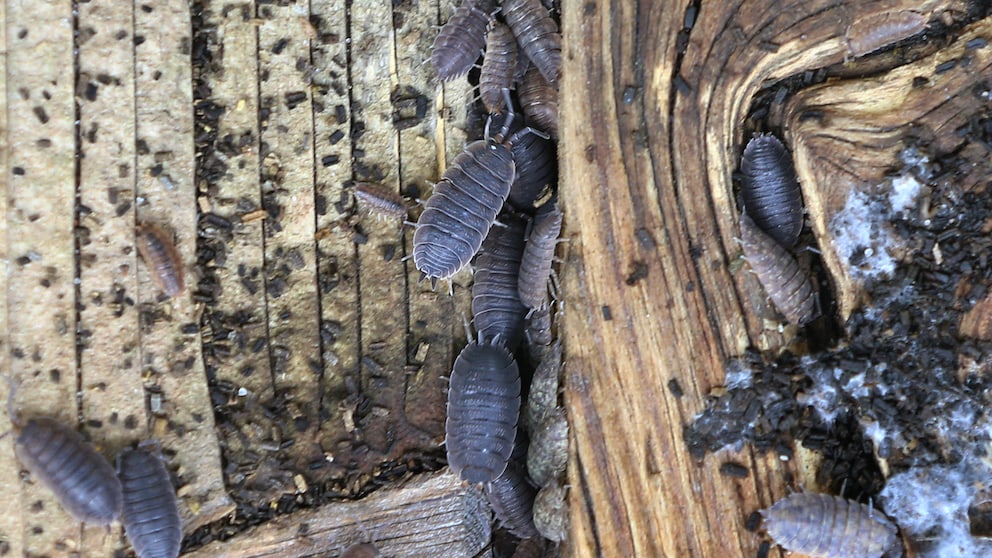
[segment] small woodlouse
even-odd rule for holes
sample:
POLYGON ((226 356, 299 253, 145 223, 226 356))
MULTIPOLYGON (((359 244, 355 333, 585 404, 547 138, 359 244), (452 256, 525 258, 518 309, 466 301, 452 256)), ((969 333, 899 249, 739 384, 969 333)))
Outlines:
POLYGON ((558 408, 542 421, 532 436, 527 455, 527 469, 530 477, 538 487, 544 487, 556 481, 566 468, 568 453, 568 423, 564 408, 558 408))
POLYGON ((380 556, 380 553, 378 549, 374 544, 368 543, 359 543, 349 547, 341 554, 339 558, 376 558, 380 556))
POLYGON ((508 196, 507 202, 518 210, 530 213, 534 212, 534 203, 548 187, 553 189, 557 186, 558 178, 556 143, 526 129, 513 134, 508 142, 514 159, 516 174, 508 196))
POLYGON ((558 138, 558 108, 557 91, 541 74, 536 67, 532 64, 525 73, 517 92, 522 109, 526 117, 527 123, 547 133, 553 138, 558 138))
POLYGON ((756 224, 746 215, 742 215, 740 223, 742 248, 745 258, 777 310, 791 323, 802 326, 818 316, 818 304, 816 295, 809 277, 800 268, 796 260, 772 238, 760 230, 756 224))
POLYGON ((533 518, 535 526, 542 536, 554 542, 562 542, 566 538, 568 525, 567 488, 557 484, 551 484, 540 489, 535 497, 533 509, 533 518))
POLYGON ((62 505, 76 520, 93 525, 110 525, 122 512, 122 488, 113 468, 108 461, 87 443, 83 439, 77 431, 51 418, 43 417, 29 420, 20 432, 15 445, 16 456, 32 475, 36 477, 56 495, 62 505))
POLYGON ((495 10, 492 0, 464 0, 441 29, 432 47, 431 61, 441 80, 450 80, 467 74, 481 54, 486 42, 486 33, 491 11, 495 10))
POLYGON ((148 267, 153 280, 160 289, 167 295, 171 297, 178 296, 184 289, 184 268, 183 261, 169 234, 163 229, 157 225, 149 223, 141 223, 136 228, 136 246, 140 255, 148 267))
POLYGON ((526 430, 533 435, 536 434, 541 423, 554 412, 557 406, 559 383, 559 375, 561 366, 562 348, 560 340, 556 340, 544 353, 542 358, 534 371, 527 400, 522 412, 521 423, 526 430))
POLYGON ((541 537, 535 536, 536 537, 526 538, 520 541, 515 549, 511 558, 545 558, 547 555, 547 541, 541 537))
POLYGON ((503 0, 501 9, 504 19, 516 37, 521 49, 533 64, 553 87, 559 78, 561 66, 561 36, 558 32, 558 27, 548 11, 539 0, 503 0))
POLYGON ((845 32, 845 41, 848 49, 847 57, 858 58, 921 32, 927 27, 927 16, 911 11, 900 11, 882 14, 877 16, 860 19, 851 24, 845 32))
POLYGON ((500 476, 486 485, 485 489, 488 500, 502 526, 520 538, 537 537, 538 533, 534 525, 532 512, 536 489, 527 482, 521 466, 512 461, 500 476))
POLYGON ((414 237, 413 257, 416 267, 436 285, 437 279, 448 279, 467 264, 480 248, 506 199, 515 174, 515 167, 509 147, 485 138, 472 143, 457 157, 443 175, 425 206, 416 226, 414 237))
POLYGON ((167 470, 160 457, 141 449, 126 449, 119 454, 117 461, 118 475, 123 491, 123 501, 122 520, 127 536, 139 558, 175 558, 179 554, 183 536, 181 522, 176 495, 167 470))
POLYGON ((551 200, 543 205, 536 215, 523 252, 518 280, 519 297, 524 306, 530 309, 537 309, 547 300, 548 284, 551 274, 554 255, 562 224, 562 215, 555 201, 551 200))
POLYGON ((517 42, 509 28, 504 24, 494 19, 490 23, 489 31, 486 40, 486 50, 479 78, 479 87, 480 97, 484 105, 490 113, 500 113, 505 106, 505 99, 504 90, 512 88, 514 72, 517 64, 517 42))
POLYGON ((769 535, 780 545, 789 551, 806 554, 815 558, 877 558, 896 544, 897 528, 879 512, 857 502, 826 494, 798 493, 782 499, 769 508, 761 511, 769 535))
POLYGON ((741 170, 743 177, 741 190, 745 213, 765 232, 785 248, 791 248, 797 243, 804 224, 803 204, 801 192, 790 154, 776 137, 770 134, 756 136, 748 142, 741 159, 741 170))
POLYGON ((518 367, 511 353, 502 345, 473 343, 466 346, 456 358, 451 374, 448 394, 445 444, 449 466, 461 479, 471 483, 488 483, 503 473, 514 448, 520 404, 520 379, 518 367))
POLYGON ((517 282, 524 250, 526 224, 523 220, 506 214, 502 219, 504 226, 493 228, 483 243, 475 265, 476 269, 472 292, 472 304, 473 323, 482 340, 491 340, 497 337, 512 351, 516 349, 523 335, 523 327, 526 309, 521 302, 517 289, 517 282))
POLYGON ((359 182, 354 185, 353 193, 359 206, 368 212, 385 218, 402 220, 406 218, 408 213, 408 208, 405 198, 394 191, 378 184, 363 182, 359 182))

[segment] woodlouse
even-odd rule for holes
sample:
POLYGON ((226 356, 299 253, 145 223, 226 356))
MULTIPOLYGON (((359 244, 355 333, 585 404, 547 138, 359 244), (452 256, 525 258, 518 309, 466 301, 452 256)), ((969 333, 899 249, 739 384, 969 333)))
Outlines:
POLYGON ((558 108, 557 91, 541 74, 536 67, 532 64, 525 73, 522 81, 517 90, 522 110, 525 114, 527 123, 547 133, 553 138, 558 138, 558 108))
POLYGON ((538 308, 530 312, 526 320, 525 330, 525 334, 529 347, 529 351, 532 362, 539 363, 544 360, 544 356, 553 339, 552 322, 553 305, 549 300, 545 300, 538 308))
POLYGON ((29 420, 18 436, 15 447, 16 456, 32 475, 36 477, 56 495, 62 505, 73 517, 82 522, 95 525, 108 525, 120 515, 122 507, 122 488, 113 468, 107 460, 82 439, 78 432, 52 418, 43 417, 29 420))
POLYGON ((149 223, 141 223, 136 228, 136 246, 140 255, 148 267, 151 277, 158 287, 167 295, 171 297, 178 296, 184 289, 184 268, 183 261, 170 235, 163 229, 157 225, 149 223))
POLYGON ((779 545, 790 551, 806 554, 815 558, 877 558, 896 544, 897 528, 879 512, 857 502, 826 494, 799 493, 783 498, 767 509, 761 511, 767 532, 779 545))
POLYGON ((550 84, 555 85, 559 77, 561 66, 561 36, 558 32, 558 27, 548 11, 539 0, 503 0, 501 9, 504 19, 516 37, 520 48, 550 84))
POLYGON ((497 337, 512 351, 516 349, 522 337, 526 309, 520 300, 517 285, 523 255, 526 224, 522 219, 506 214, 502 219, 504 226, 494 227, 485 240, 476 261, 476 270, 472 291, 472 305, 473 323, 481 339, 490 340, 497 337))
POLYGON ((505 99, 504 90, 512 88, 514 73, 517 63, 517 42, 509 28, 504 24, 494 19, 490 22, 489 31, 486 40, 486 50, 479 78, 479 86, 480 98, 489 113, 500 113, 505 106, 505 99))
POLYGON ((526 538, 520 541, 515 549, 511 558, 545 558, 547 555, 547 541, 541 537, 526 538))
MULTIPOLYGON (((436 285, 436 280, 449 278, 467 264, 480 248, 507 196, 515 174, 515 167, 509 147, 485 138, 471 143, 452 163, 442 176, 418 221, 414 235, 413 259, 417 268, 436 285)), ((508 116, 506 127, 512 120, 512 111, 508 116)))
POLYGON ((745 258, 777 310, 791 323, 802 326, 818 316, 818 305, 816 295, 809 277, 800 268, 796 260, 772 238, 760 230, 756 224, 746 215, 742 215, 740 223, 741 235, 741 243, 745 258))
POLYGON ((492 0, 464 0, 441 29, 432 47, 431 61, 441 80, 449 80, 465 75, 473 66, 485 47, 487 26, 494 7, 492 0))
POLYGON ((530 233, 528 235, 521 262, 518 280, 519 299, 528 309, 535 309, 541 306, 547 298, 548 284, 551 274, 554 255, 562 224, 562 214, 558 209, 556 201, 552 200, 543 205, 534 218, 530 233))
POLYGON ((535 497, 533 509, 533 518, 535 527, 542 536, 554 542, 562 542, 566 538, 568 525, 567 494, 567 489, 563 486, 556 484, 551 484, 540 489, 535 497))
POLYGON ((391 219, 406 219, 408 212, 408 208, 405 198, 394 191, 378 184, 363 182, 354 184, 353 192, 358 204, 369 213, 391 219))
POLYGON ((445 444, 449 466, 463 480, 473 483, 487 483, 497 478, 505 470, 514 447, 520 404, 520 380, 518 367, 511 354, 503 345, 473 343, 466 346, 456 358, 451 374, 448 394, 445 444))
POLYGON ((858 19, 847 28, 845 35, 845 42, 847 46, 847 57, 858 58, 921 32, 927 27, 927 18, 921 14, 909 11, 901 11, 881 14, 873 17, 858 19))
POLYGON ((502 526, 518 537, 525 538, 538 536, 538 532, 534 526, 532 510, 536 491, 526 480, 523 470, 517 463, 511 462, 500 476, 486 485, 485 489, 488 500, 502 526))
POLYGON ((565 470, 567 461, 568 449, 568 426, 566 414, 563 408, 557 408, 539 424, 538 428, 534 431, 527 455, 527 468, 529 476, 537 486, 543 487, 555 482, 565 470))
POLYGON ((380 556, 380 553, 378 549, 374 544, 368 543, 359 543, 349 547, 341 554, 339 558, 376 558, 380 556))
POLYGON ((175 558, 179 553, 183 536, 181 523, 176 495, 167 470, 160 457, 141 449, 127 449, 118 454, 117 469, 123 492, 122 522, 127 536, 139 558, 175 558))
POLYGON ((525 129, 513 134, 508 142, 515 162, 515 177, 506 201, 516 209, 530 213, 534 211, 534 203, 547 188, 555 188, 558 180, 557 152, 555 142, 525 129))
POLYGON ((561 366, 562 348, 560 340, 556 340, 545 352, 533 374, 527 401, 522 410, 521 423, 528 432, 534 435, 543 421, 554 412, 557 406, 559 383, 559 374, 561 366))
POLYGON ((804 224, 802 196, 790 154, 776 137, 770 134, 757 136, 748 142, 741 159, 741 170, 743 177, 741 190, 745 213, 766 233, 784 247, 791 248, 797 243, 804 224))

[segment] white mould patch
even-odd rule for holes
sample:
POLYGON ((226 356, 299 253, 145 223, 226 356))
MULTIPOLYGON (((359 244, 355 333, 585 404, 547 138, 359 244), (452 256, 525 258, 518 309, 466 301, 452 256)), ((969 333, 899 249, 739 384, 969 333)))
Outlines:
POLYGON ((830 221, 831 241, 838 255, 847 265, 848 272, 856 279, 867 280, 890 276, 895 270, 896 262, 887 249, 898 242, 890 232, 886 224, 887 209, 881 200, 873 199, 863 192, 851 189, 844 207, 830 221))
POLYGON ((910 174, 906 174, 895 178, 891 181, 891 189, 889 197, 890 206, 894 213, 904 213, 912 208, 920 194, 923 188, 923 184, 910 174))

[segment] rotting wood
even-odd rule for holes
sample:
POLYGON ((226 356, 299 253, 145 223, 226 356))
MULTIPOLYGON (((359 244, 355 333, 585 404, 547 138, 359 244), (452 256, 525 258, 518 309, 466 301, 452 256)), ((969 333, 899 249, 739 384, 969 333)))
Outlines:
POLYGON ((478 489, 470 487, 446 471, 412 478, 400 486, 385 488, 359 501, 330 504, 314 510, 303 510, 274 519, 264 525, 250 529, 227 541, 212 543, 185 556, 193 558, 335 555, 354 543, 373 542, 385 556, 424 556, 460 558, 477 555, 491 541, 489 504, 478 489))
POLYGON ((762 539, 744 529, 747 515, 784 495, 786 479, 797 476, 804 464, 746 450, 740 461, 753 474, 732 482, 719 478, 720 459, 710 455, 698 464, 688 454, 682 430, 702 408, 704 395, 723 382, 725 361, 751 345, 767 350, 782 347, 794 333, 765 326, 765 313, 749 293, 761 291, 754 278, 730 265, 739 255, 732 177, 744 142, 742 125, 753 96, 764 86, 811 69, 842 63, 847 49, 843 36, 849 24, 887 11, 914 10, 932 17, 952 2, 807 3, 760 0, 698 10, 683 53, 676 44, 690 3, 633 2, 616 5, 589 3, 563 13, 565 67, 561 87, 563 200, 570 254, 564 266, 563 287, 569 298, 562 329, 567 363, 566 397, 575 447, 570 465, 572 556, 754 556, 762 539), (681 385, 681 398, 664 388, 673 379, 681 385), (610 318, 601 318, 601 307, 610 307, 610 318), (728 536, 712 537, 713 525, 728 536))

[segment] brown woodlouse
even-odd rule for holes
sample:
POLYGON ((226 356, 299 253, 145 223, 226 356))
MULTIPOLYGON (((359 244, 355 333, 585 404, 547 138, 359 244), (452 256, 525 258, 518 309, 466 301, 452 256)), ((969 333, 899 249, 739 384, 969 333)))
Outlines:
POLYGON ((486 485, 485 489, 488 500, 502 526, 515 535, 521 538, 535 537, 539 535, 534 525, 532 511, 536 490, 527 481, 520 465, 515 462, 510 462, 504 472, 497 478, 486 485))
POLYGON ((777 310, 791 323, 802 326, 815 318, 819 315, 817 297, 809 277, 800 268, 796 260, 772 238, 760 230, 756 224, 746 215, 742 215, 740 223, 742 248, 745 258, 777 310))
POLYGON ((464 0, 441 29, 432 47, 431 61, 441 80, 450 80, 467 74, 481 54, 486 42, 486 32, 491 13, 495 8, 492 0, 464 0))
POLYGON ((791 248, 797 243, 804 224, 803 203, 801 192, 790 154, 776 137, 770 134, 756 136, 748 142, 741 159, 741 170, 743 177, 741 190, 745 213, 765 232, 785 248, 791 248))
POLYGON ((562 224, 562 214, 559 210, 556 203, 554 199, 543 205, 535 216, 524 250, 518 278, 519 299, 528 309, 537 309, 547 300, 548 284, 551 274, 554 255, 562 224))
POLYGON ((845 34, 845 42, 847 46, 847 54, 845 58, 857 58, 870 53, 919 33, 927 28, 927 16, 911 11, 900 11, 887 13, 872 17, 857 20, 848 27, 845 34))
POLYGON ((179 554, 183 536, 177 500, 169 474, 159 456, 140 449, 126 449, 119 454, 117 460, 118 475, 123 491, 122 521, 127 536, 139 558, 175 558, 179 554))
POLYGON ((359 206, 368 212, 388 219, 395 219, 402 220, 407 218, 408 208, 405 198, 393 191, 379 184, 359 182, 354 185, 353 193, 359 206))
POLYGON ((498 337, 503 344, 512 351, 516 349, 522 337, 524 320, 527 310, 521 302, 517 288, 517 282, 524 250, 526 223, 517 217, 507 214, 502 219, 504 226, 493 227, 483 244, 475 263, 476 270, 472 291, 472 306, 473 324, 484 342, 498 337))
POLYGON ((561 66, 561 36, 558 32, 558 27, 548 11, 539 0, 503 0, 501 9, 504 19, 516 37, 521 49, 549 83, 553 86, 558 82, 561 66))
POLYGON ((558 138, 558 108, 557 91, 541 74, 536 67, 532 64, 525 73, 522 81, 517 91, 521 106, 528 124, 547 133, 553 138, 558 138))
MULTIPOLYGON (((417 268, 436 285, 437 280, 449 278, 466 265, 477 252, 493 224, 508 195, 515 173, 515 167, 510 149, 502 143, 488 138, 470 143, 445 172, 428 201, 417 223, 414 237, 413 258, 417 268)), ((508 129, 513 119, 513 113, 509 111, 504 130, 508 129)))
POLYGON ((473 483, 489 483, 503 473, 514 448, 520 404, 520 380, 518 367, 511 354, 503 345, 474 343, 466 346, 456 358, 451 374, 448 394, 445 444, 449 466, 463 480, 473 483))
POLYGON ((152 279, 163 293, 171 297, 177 296, 184 291, 184 268, 183 261, 170 235, 163 229, 155 224, 143 223, 136 226, 136 246, 140 255, 148 267, 152 279))
POLYGON ((492 18, 486 40, 486 50, 479 78, 479 86, 480 98, 489 113, 500 113, 505 106, 505 99, 504 90, 512 88, 514 71, 517 64, 517 42, 509 28, 504 24, 492 18))
POLYGON ((760 512, 764 519, 767 532, 781 546, 789 551, 806 554, 815 558, 877 558, 896 544, 897 528, 879 512, 857 502, 826 494, 798 493, 780 500, 771 507, 760 512))
POLYGON ((559 383, 559 375, 561 366, 562 348, 560 340, 556 340, 544 353, 542 358, 534 371, 526 403, 522 409, 521 423, 525 430, 533 435, 536 434, 541 423, 554 412, 557 406, 559 383))
POLYGON ((566 538, 568 524, 567 489, 563 486, 554 483, 540 489, 535 497, 533 509, 533 518, 535 527, 542 536, 554 542, 562 542, 566 538))
POLYGON ((43 417, 29 420, 20 432, 15 445, 16 456, 32 475, 37 478, 55 494, 64 509, 79 521, 94 525, 110 525, 122 512, 122 488, 113 468, 107 460, 82 439, 78 432, 52 418, 43 417))
POLYGON ((568 423, 564 408, 557 408, 541 422, 533 434, 527 455, 527 468, 529 476, 537 486, 544 487, 556 481, 566 468, 568 452, 568 423))
POLYGON ((368 543, 359 543, 349 547, 341 554, 339 558, 376 558, 380 556, 380 553, 378 549, 374 544, 368 543))
POLYGON ((507 202, 518 210, 530 213, 534 212, 534 203, 547 188, 555 189, 558 181, 557 153, 555 142, 525 129, 513 134, 508 142, 515 162, 516 174, 508 196, 507 202))

